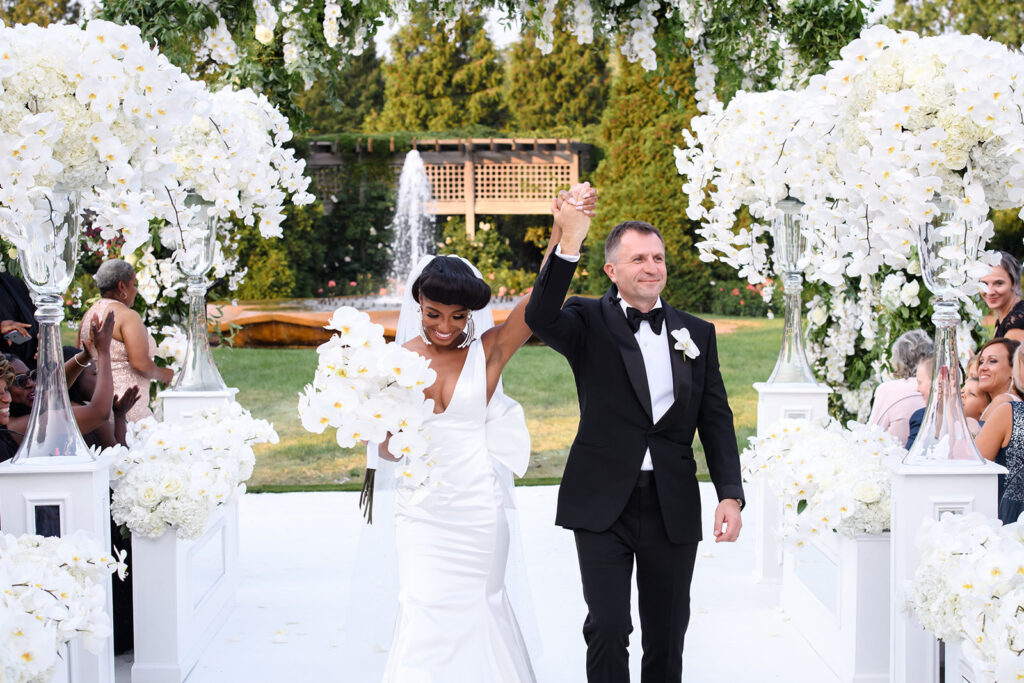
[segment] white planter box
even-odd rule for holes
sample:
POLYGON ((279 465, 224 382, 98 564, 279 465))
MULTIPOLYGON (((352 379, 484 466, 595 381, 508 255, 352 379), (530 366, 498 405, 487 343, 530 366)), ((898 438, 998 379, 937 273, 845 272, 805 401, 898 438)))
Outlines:
POLYGON ((132 536, 132 559, 134 607, 134 663, 132 667, 132 683, 182 683, 195 665, 204 649, 233 609, 239 573, 238 554, 238 500, 218 509, 211 518, 208 528, 199 539, 181 541, 172 530, 155 539, 132 536))
POLYGON ((890 540, 888 532, 877 535, 860 535, 852 539, 835 534, 817 540, 793 552, 786 551, 783 576, 782 604, 806 639, 842 681, 860 683, 889 681, 889 582, 890 540))

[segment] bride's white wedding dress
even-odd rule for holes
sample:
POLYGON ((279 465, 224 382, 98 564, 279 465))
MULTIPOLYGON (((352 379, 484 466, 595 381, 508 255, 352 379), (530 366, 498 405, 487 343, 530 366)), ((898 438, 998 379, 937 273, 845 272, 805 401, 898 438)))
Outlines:
POLYGON ((415 489, 399 487, 395 502, 395 537, 398 564, 399 610, 384 681, 398 683, 514 683, 535 681, 526 646, 505 589, 505 574, 509 548, 509 529, 505 506, 511 506, 487 446, 486 361, 480 339, 472 342, 447 409, 427 420, 435 464, 429 476, 442 484, 421 498, 415 489))

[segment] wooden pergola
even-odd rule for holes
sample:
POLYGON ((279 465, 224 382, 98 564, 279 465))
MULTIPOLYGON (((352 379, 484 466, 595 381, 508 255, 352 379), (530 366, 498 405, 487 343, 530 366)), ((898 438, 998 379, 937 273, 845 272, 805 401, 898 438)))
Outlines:
MULTIPOLYGON (((475 233, 476 215, 549 214, 551 199, 558 190, 567 188, 578 181, 582 157, 587 154, 590 146, 571 139, 482 138, 478 139, 449 139, 415 140, 412 147, 420 152, 431 187, 431 199, 426 211, 436 215, 465 215, 467 233, 472 237, 475 233)), ((318 185, 322 200, 328 205, 340 179, 337 169, 342 162, 329 143, 313 143, 307 164, 318 185)), ((395 163, 400 166, 404 161, 404 154, 397 154, 395 163)))

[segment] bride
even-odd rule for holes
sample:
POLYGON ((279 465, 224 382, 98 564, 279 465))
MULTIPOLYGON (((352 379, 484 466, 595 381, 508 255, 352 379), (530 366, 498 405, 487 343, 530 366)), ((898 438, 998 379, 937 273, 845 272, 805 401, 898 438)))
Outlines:
MULTIPOLYGON (((434 401, 434 414, 426 421, 434 464, 430 479, 441 483, 425 496, 399 486, 395 496, 394 527, 398 577, 398 613, 384 680, 403 683, 470 681, 519 683, 536 681, 522 636, 505 587, 509 548, 508 494, 502 480, 505 465, 523 471, 528 455, 528 437, 520 408, 514 436, 503 426, 492 426, 493 404, 508 400, 501 395, 500 378, 506 363, 531 334, 523 317, 528 296, 519 301, 504 323, 481 332, 491 320, 474 321, 489 304, 490 290, 477 271, 457 256, 436 256, 424 265, 408 290, 417 308, 417 334, 403 345, 428 359, 438 376, 425 395, 434 401), (502 433, 502 440, 527 440, 526 453, 520 468, 495 454, 493 428, 502 433)), ((553 201, 554 223, 545 261, 561 238, 561 227, 568 221, 589 223, 596 201, 596 191, 582 183, 553 201)))

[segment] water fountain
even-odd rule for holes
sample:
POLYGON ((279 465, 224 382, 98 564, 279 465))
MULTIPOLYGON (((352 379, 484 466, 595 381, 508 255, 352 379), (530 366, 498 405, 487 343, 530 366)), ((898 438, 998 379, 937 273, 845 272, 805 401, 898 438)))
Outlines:
POLYGON ((431 188, 421 156, 417 150, 412 150, 406 156, 400 176, 395 215, 391 223, 392 241, 392 263, 389 275, 390 289, 399 302, 401 293, 397 290, 403 286, 411 270, 423 255, 436 252, 434 216, 426 211, 427 205, 431 198, 431 188))

